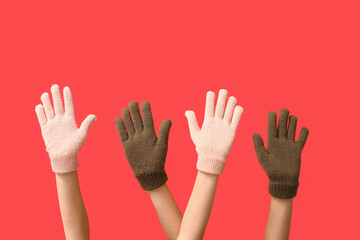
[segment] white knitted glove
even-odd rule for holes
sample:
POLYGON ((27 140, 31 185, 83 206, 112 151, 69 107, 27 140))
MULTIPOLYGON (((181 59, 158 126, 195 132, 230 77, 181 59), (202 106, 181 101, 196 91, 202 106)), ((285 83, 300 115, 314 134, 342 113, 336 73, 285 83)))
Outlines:
POLYGON ((225 164, 226 158, 229 154, 243 110, 243 108, 239 106, 235 106, 237 102, 234 96, 229 98, 225 112, 224 112, 228 91, 222 88, 219 92, 219 96, 217 102, 216 109, 214 115, 214 107, 215 93, 210 91, 207 94, 204 122, 200 130, 194 111, 186 111, 185 114, 188 120, 191 137, 195 145, 198 156, 197 169, 201 171, 213 174, 222 174, 225 164))
POLYGON ((78 129, 75 120, 74 110, 72 97, 70 89, 66 86, 63 91, 65 107, 65 112, 58 85, 53 85, 51 88, 52 98, 53 96, 54 111, 48 93, 42 94, 41 99, 43 104, 37 105, 35 109, 41 129, 43 138, 46 146, 46 150, 49 154, 50 159, 53 172, 58 173, 65 173, 75 171, 78 166, 78 161, 77 154, 85 140, 90 126, 96 120, 96 116, 91 114, 84 120, 78 129))

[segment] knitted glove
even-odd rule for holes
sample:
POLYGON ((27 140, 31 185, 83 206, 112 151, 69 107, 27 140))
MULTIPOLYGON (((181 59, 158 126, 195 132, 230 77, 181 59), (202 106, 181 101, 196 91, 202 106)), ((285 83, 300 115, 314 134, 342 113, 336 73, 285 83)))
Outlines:
POLYGON ((269 180, 269 193, 275 197, 287 199, 295 197, 297 193, 297 189, 299 184, 298 180, 300 171, 301 156, 301 152, 304 146, 309 133, 308 129, 304 127, 302 128, 297 142, 295 142, 295 136, 297 121, 297 119, 294 115, 290 116, 288 125, 289 110, 283 108, 280 112, 280 116, 278 128, 277 127, 277 120, 276 113, 272 111, 269 112, 268 119, 268 129, 267 133, 268 137, 268 148, 265 149, 263 141, 260 135, 256 134, 253 135, 253 139, 257 156, 262 167, 268 176, 269 180))
POLYGON ((130 113, 128 107, 122 110, 123 121, 120 117, 115 119, 115 123, 128 161, 134 173, 142 188, 147 191, 155 189, 165 184, 168 179, 164 168, 168 145, 168 138, 171 125, 171 121, 167 119, 162 122, 159 131, 159 135, 157 138, 155 131, 149 102, 143 102, 141 106, 143 118, 142 120, 137 103, 133 101, 129 103, 130 113))
POLYGON ((65 87, 63 91, 65 106, 65 112, 58 85, 52 85, 51 90, 53 100, 54 108, 52 107, 48 92, 41 95, 42 104, 37 105, 35 109, 40 126, 43 138, 46 146, 46 150, 49 154, 50 159, 53 172, 58 173, 65 173, 75 171, 78 166, 78 161, 77 154, 85 140, 90 126, 96 119, 96 115, 90 115, 84 120, 78 129, 76 124, 72 96, 69 88, 65 87))
POLYGON ((226 158, 229 154, 243 110, 243 108, 239 106, 235 107, 237 101, 234 96, 229 98, 225 112, 224 111, 228 92, 222 88, 219 92, 215 113, 214 112, 214 107, 215 93, 210 91, 207 93, 204 122, 200 130, 194 111, 186 111, 185 114, 188 120, 191 137, 196 147, 196 150, 198 154, 197 169, 201 171, 213 174, 222 174, 225 164, 226 158))

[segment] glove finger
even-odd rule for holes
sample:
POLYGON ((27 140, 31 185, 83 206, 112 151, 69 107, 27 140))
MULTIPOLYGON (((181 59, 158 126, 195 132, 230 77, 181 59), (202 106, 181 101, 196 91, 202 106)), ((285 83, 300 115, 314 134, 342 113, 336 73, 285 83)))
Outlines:
POLYGON ((115 123, 117 128, 118 134, 120 138, 121 142, 123 142, 127 140, 128 139, 128 135, 125 128, 123 120, 121 118, 117 117, 116 119, 115 117, 115 123))
POLYGON ((287 133, 287 139, 290 140, 295 141, 295 137, 296 131, 297 120, 296 116, 292 115, 289 118, 289 125, 287 133))
POLYGON ((143 125, 142 120, 139 109, 138 104, 137 102, 133 101, 132 100, 129 104, 129 107, 131 115, 134 125, 136 131, 142 131, 143 129, 143 125))
POLYGON ((219 92, 219 93, 216 106, 215 113, 215 117, 222 118, 223 118, 224 114, 224 111, 227 97, 228 93, 227 90, 223 89, 222 88, 219 92))
POLYGON ((40 125, 40 127, 43 127, 46 123, 47 121, 45 115, 43 106, 40 104, 35 107, 35 111, 38 119, 38 121, 40 125))
POLYGON ((267 131, 268 139, 271 138, 276 138, 277 136, 277 126, 276 128, 277 121, 277 117, 275 112, 274 111, 270 111, 268 115, 268 127, 267 131))
POLYGON ((286 138, 287 127, 289 114, 289 110, 284 108, 280 110, 279 122, 278 129, 278 134, 279 138, 286 138))
POLYGON ((123 109, 121 113, 122 113, 122 117, 124 121, 126 129, 128 134, 131 135, 135 133, 135 130, 134 125, 131 118, 130 113, 128 108, 124 108, 126 109, 123 109))
POLYGON ((261 136, 259 134, 255 133, 254 135, 253 133, 253 140, 256 153, 259 160, 261 159, 264 154, 267 154, 267 152, 265 148, 264 143, 261 136))
POLYGON ((152 116, 150 103, 146 101, 144 101, 143 103, 142 101, 141 107, 143 119, 144 129, 154 129, 153 117, 152 116))
POLYGON ((59 86, 56 84, 51 87, 52 99, 53 97, 54 110, 56 115, 64 113, 63 104, 61 97, 60 90, 59 91, 59 86))
POLYGON ((96 116, 92 114, 91 114, 87 116, 85 120, 81 123, 80 130, 86 133, 86 135, 88 131, 93 122, 96 120, 96 116))
POLYGON ((241 117, 243 113, 243 108, 240 106, 236 106, 234 112, 233 117, 231 123, 231 128, 232 126, 235 130, 236 131, 238 127, 241 117))
POLYGON ((194 139, 195 136, 200 130, 195 114, 193 111, 186 111, 185 114, 186 118, 187 117, 190 133, 192 139, 194 139))
POLYGON ((159 131, 158 138, 158 142, 162 144, 163 146, 167 146, 168 143, 169 133, 172 123, 171 120, 167 119, 166 119, 162 121, 159 131))
POLYGON ((309 132, 309 130, 305 127, 303 127, 300 132, 299 139, 298 137, 297 143, 301 146, 301 150, 303 148, 306 142, 309 132))
POLYGON ((226 121, 229 123, 230 123, 232 115, 233 115, 234 109, 236 105, 237 101, 235 97, 231 96, 228 100, 225 112, 224 119, 226 121))
POLYGON ((74 116, 74 107, 72 95, 69 87, 65 87, 63 90, 64 99, 65 113, 66 114, 68 114, 74 116))
POLYGON ((49 95, 46 91, 46 93, 43 93, 41 97, 42 103, 43 106, 45 111, 46 117, 49 120, 54 118, 54 113, 50 100, 49 95))
POLYGON ((214 115, 214 105, 215 97, 215 93, 211 91, 208 91, 206 97, 205 115, 205 120, 208 117, 213 117, 214 115))

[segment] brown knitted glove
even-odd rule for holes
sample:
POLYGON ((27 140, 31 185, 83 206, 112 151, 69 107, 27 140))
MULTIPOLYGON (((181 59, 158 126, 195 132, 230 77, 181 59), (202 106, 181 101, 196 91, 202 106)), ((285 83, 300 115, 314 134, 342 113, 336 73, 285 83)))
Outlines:
POLYGON ((297 193, 299 175, 300 171, 301 156, 301 152, 304 146, 309 133, 308 129, 304 127, 302 128, 297 142, 295 142, 295 137, 297 118, 293 115, 289 117, 289 111, 283 108, 280 112, 279 124, 277 129, 277 117, 275 112, 270 111, 268 117, 268 148, 265 149, 263 141, 260 135, 256 134, 253 135, 253 139, 257 156, 260 163, 269 178, 269 192, 272 196, 286 199, 295 197, 297 193), (289 127, 288 124, 288 118, 289 120, 289 127))
POLYGON ((116 118, 115 121, 118 131, 126 156, 135 176, 144 190, 152 190, 164 185, 168 178, 164 169, 164 166, 167 152, 169 131, 171 126, 171 121, 167 119, 162 122, 159 132, 159 137, 157 137, 154 128, 150 105, 150 102, 143 102, 141 106, 143 118, 142 120, 137 103, 133 101, 129 103, 130 113, 128 107, 122 110, 123 121, 121 118, 116 118))

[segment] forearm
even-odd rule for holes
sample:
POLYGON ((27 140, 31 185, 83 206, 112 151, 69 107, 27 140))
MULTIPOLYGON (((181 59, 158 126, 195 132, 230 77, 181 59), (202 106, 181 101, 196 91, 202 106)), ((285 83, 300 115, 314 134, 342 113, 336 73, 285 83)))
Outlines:
POLYGON ((271 199, 269 214, 266 229, 265 236, 265 240, 273 240, 271 239, 282 240, 289 239, 290 227, 291 220, 292 208, 293 199, 282 199, 272 196, 271 199))
POLYGON ((153 190, 149 191, 149 195, 157 212, 158 217, 160 221, 162 227, 168 239, 176 239, 179 233, 182 219, 182 214, 177 205, 169 189, 165 183, 164 185, 160 187, 153 190))
POLYGON ((89 223, 87 214, 82 197, 80 190, 77 171, 74 171, 69 173, 63 174, 56 174, 56 179, 57 189, 61 215, 63 223, 65 234, 67 240, 76 239, 89 239, 89 223))
POLYGON ((210 174, 199 171, 198 172, 194 187, 183 218, 178 239, 202 239, 204 235, 205 231, 210 215, 215 195, 218 179, 218 175, 210 174))

